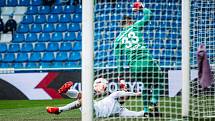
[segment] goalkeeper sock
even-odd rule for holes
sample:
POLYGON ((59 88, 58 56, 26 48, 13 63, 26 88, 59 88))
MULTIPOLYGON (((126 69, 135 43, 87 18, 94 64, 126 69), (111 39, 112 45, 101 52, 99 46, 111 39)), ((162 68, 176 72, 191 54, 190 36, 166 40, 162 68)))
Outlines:
POLYGON ((147 90, 144 89, 142 94, 143 96, 143 100, 144 112, 148 112, 148 95, 147 90))
POLYGON ((78 100, 75 101, 66 105, 62 107, 59 107, 59 112, 62 112, 70 110, 76 109, 81 107, 81 102, 78 100))

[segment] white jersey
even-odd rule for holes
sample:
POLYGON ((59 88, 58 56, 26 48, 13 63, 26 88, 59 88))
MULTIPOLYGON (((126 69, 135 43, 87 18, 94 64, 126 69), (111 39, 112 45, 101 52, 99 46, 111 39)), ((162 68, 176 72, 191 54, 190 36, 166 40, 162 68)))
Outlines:
POLYGON ((101 100, 97 101, 94 102, 94 107, 96 115, 96 117, 108 117, 112 115, 119 115, 121 110, 122 110, 121 105, 118 101, 117 99, 121 97, 128 96, 136 96, 136 93, 130 92, 121 91, 117 91, 115 92, 114 92, 108 96, 101 100))

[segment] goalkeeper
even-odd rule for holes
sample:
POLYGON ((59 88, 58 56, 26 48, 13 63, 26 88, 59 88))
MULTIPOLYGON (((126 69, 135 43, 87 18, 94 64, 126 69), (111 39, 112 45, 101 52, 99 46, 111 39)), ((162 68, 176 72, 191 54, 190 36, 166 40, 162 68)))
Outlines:
POLYGON ((160 91, 163 86, 163 79, 161 71, 159 66, 153 59, 145 45, 143 39, 142 29, 147 23, 150 19, 152 12, 148 9, 143 7, 142 3, 138 2, 136 2, 135 1, 133 10, 136 12, 139 11, 144 13, 144 15, 142 19, 134 23, 131 18, 132 17, 125 16, 121 23, 123 28, 125 28, 123 30, 116 39, 114 43, 114 47, 115 51, 116 63, 118 67, 118 72, 121 79, 123 75, 125 79, 125 71, 123 67, 125 65, 129 66, 129 72, 130 76, 126 75, 126 77, 132 77, 132 81, 137 81, 141 80, 144 84, 144 88, 142 94, 143 98, 144 110, 145 112, 149 112, 148 111, 149 104, 153 106, 155 110, 153 111, 158 112, 158 107, 157 109, 158 102, 158 98, 161 93, 160 91))

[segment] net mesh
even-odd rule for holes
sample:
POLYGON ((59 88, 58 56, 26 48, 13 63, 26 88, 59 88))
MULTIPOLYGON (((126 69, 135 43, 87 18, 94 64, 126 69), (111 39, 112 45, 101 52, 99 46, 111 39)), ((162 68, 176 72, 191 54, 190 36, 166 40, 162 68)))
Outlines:
POLYGON ((215 19, 215 13, 214 15, 215 9, 215 4, 213 0, 191 0, 191 43, 191 69, 196 70, 198 67, 197 54, 197 50, 200 45, 203 44, 205 45, 207 51, 207 55, 211 70, 212 70, 213 76, 213 81, 212 85, 205 89, 203 89, 200 85, 199 80, 195 76, 191 82, 191 111, 192 117, 195 117, 195 120, 214 120, 215 114, 215 88, 214 84, 215 58, 215 19))
MULTIPOLYGON (((150 120, 158 120, 181 119, 181 98, 180 91, 168 86, 173 81, 168 80, 168 71, 181 69, 181 0, 143 0, 141 1, 150 13, 149 13, 144 9, 137 12, 132 11, 132 4, 137 1, 131 0, 126 1, 120 0, 108 1, 103 0, 95 2, 94 15, 95 33, 94 37, 95 39, 94 43, 95 47, 95 59, 94 63, 95 67, 95 78, 99 78, 101 77, 106 78, 109 82, 108 90, 109 94, 115 91, 119 90, 119 79, 124 79, 128 87, 128 91, 135 92, 142 91, 142 97, 132 97, 125 101, 125 102, 122 106, 132 111, 142 111, 142 110, 153 113, 153 117, 147 118, 150 120), (134 23, 127 28, 121 24, 123 23, 130 23, 134 23), (130 17, 131 21, 123 21, 125 15, 130 17), (172 95, 169 95, 172 91, 176 92, 172 95)), ((100 120, 141 120, 145 117, 123 117, 119 115, 106 118, 94 118, 100 120)), ((179 81, 178 85, 180 85, 179 81)))

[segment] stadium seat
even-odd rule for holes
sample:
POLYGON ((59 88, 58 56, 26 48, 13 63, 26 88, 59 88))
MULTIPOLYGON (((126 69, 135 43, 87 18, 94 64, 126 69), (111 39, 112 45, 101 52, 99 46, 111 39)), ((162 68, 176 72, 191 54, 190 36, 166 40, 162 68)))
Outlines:
POLYGON ((39 40, 37 41, 42 42, 48 42, 50 39, 50 34, 48 33, 41 33, 39 36, 39 40))
POLYGON ((62 32, 67 31, 67 24, 65 23, 60 23, 56 25, 56 27, 55 31, 58 32, 62 32))
POLYGON ((1 0, 0 5, 0 7, 4 7, 5 5, 6 0, 5 2, 5 0, 1 0))
POLYGON ((14 7, 18 5, 18 1, 16 0, 7 0, 7 6, 9 6, 14 7))
POLYGON ((22 45, 20 49, 21 52, 31 52, 33 50, 33 46, 32 43, 22 43, 22 45))
POLYGON ((7 44, 5 43, 0 43, 0 53, 6 52, 7 50, 7 44))
POLYGON ((68 60, 71 61, 75 61, 73 62, 77 61, 76 62, 81 60, 81 57, 80 52, 72 52, 68 54, 70 55, 69 56, 68 60))
POLYGON ((59 48, 58 43, 54 42, 50 43, 48 43, 47 48, 46 50, 49 51, 57 51, 59 48))
POLYGON ((96 53, 95 56, 95 60, 96 62, 100 62, 106 60, 107 60, 107 52, 105 51, 100 51, 96 53))
POLYGON ((25 33, 29 32, 29 28, 28 24, 20 24, 18 27, 17 32, 20 33, 25 33))
POLYGON ((17 56, 16 61, 19 62, 26 62, 28 59, 28 54, 26 53, 18 53, 17 56))
MULTIPOLYGON (((29 15, 34 15, 38 13, 38 7, 36 6, 29 6, 27 9, 26 14, 29 15)), ((26 1, 27 0, 25 0, 25 1, 26 1)))
POLYGON ((75 6, 75 13, 80 14, 82 13, 82 5, 79 5, 75 6))
POLYGON ((48 6, 39 6, 39 8, 38 13, 41 14, 49 14, 50 12, 50 7, 48 6))
POLYGON ((80 64, 77 62, 72 61, 68 61, 66 62, 65 63, 65 67, 72 68, 76 67, 80 67, 80 64))
POLYGON ((65 41, 72 41, 76 40, 76 37, 75 32, 68 32, 66 33, 65 34, 65 35, 63 39, 65 41))
POLYGON ((53 24, 47 23, 49 24, 44 24, 43 28, 43 32, 53 32, 55 29, 53 24))
POLYGON ((82 19, 82 14, 74 14, 73 17, 72 22, 79 23, 81 23, 82 19))
POLYGON ((49 14, 48 17, 47 22, 50 23, 57 23, 58 21, 58 15, 56 14, 49 14))
POLYGON ((54 68, 60 68, 65 67, 65 64, 62 62, 54 62, 51 66, 54 68))
POLYGON ((40 61, 41 59, 41 53, 39 52, 33 52, 35 53, 30 53, 30 56, 29 61, 36 62, 40 61))
POLYGON ((30 32, 35 33, 41 32, 42 30, 41 24, 31 24, 31 27, 30 32))
POLYGON ((75 12, 75 7, 72 5, 67 5, 65 6, 63 11, 65 12, 63 13, 70 14, 71 14, 75 12))
POLYGON ((54 33, 53 32, 51 39, 51 41, 59 42, 64 39, 63 38, 63 37, 62 33, 58 32, 54 33))
POLYGON ((46 15, 39 15, 39 14, 35 16, 35 21, 34 22, 38 24, 41 24, 46 22, 46 15))
POLYGON ((11 52, 18 52, 20 49, 20 47, 18 43, 13 43, 15 44, 9 44, 8 50, 6 51, 11 52))
POLYGON ((53 61, 55 57, 54 58, 54 53, 52 52, 45 52, 42 57, 41 60, 47 62, 53 61))
POLYGON ((64 14, 60 15, 59 23, 60 22, 65 23, 71 22, 71 15, 69 14, 64 14))
POLYGON ((76 39, 77 41, 81 41, 82 39, 82 34, 83 33, 79 32, 78 31, 76 39))
POLYGON ((64 42, 60 44, 60 46, 59 50, 62 51, 70 51, 72 49, 72 45, 71 42, 64 42))
POLYGON ((75 51, 81 51, 82 44, 81 46, 82 43, 78 41, 74 42, 72 50, 75 51))
POLYGON ((37 41, 37 34, 35 33, 28 33, 25 41, 28 42, 33 42, 37 41))
POLYGON ((66 61, 68 59, 67 52, 58 52, 56 55, 55 61, 66 61))
POLYGON ((19 0, 19 4, 17 5, 22 6, 29 6, 30 8, 29 4, 30 6, 30 1, 28 0, 19 0))
POLYGON ((7 62, 5 63, 0 63, 0 67, 3 68, 10 68, 11 66, 11 64, 7 62))
POLYGON ((13 38, 13 42, 21 42, 25 41, 25 35, 23 34, 16 33, 13 38))
POLYGON ((33 15, 26 15, 22 18, 24 19, 20 22, 24 24, 29 24, 33 23, 34 19, 33 15))
POLYGON ((46 44, 41 42, 40 43, 36 43, 34 46, 33 51, 38 52, 39 52, 45 51, 46 47, 46 44))
POLYGON ((51 13, 57 14, 61 14, 63 10, 62 11, 62 6, 60 5, 61 6, 56 5, 51 8, 51 13))
POLYGON ((80 31, 81 29, 80 25, 78 24, 80 23, 72 23, 69 25, 69 29, 67 30, 74 32, 80 31))
POLYGON ((21 63, 13 63, 12 66, 14 68, 24 68, 23 64, 24 65, 25 64, 21 63))
POLYGON ((40 62, 39 65, 40 67, 45 68, 50 68, 51 67, 51 63, 49 62, 40 62))
POLYGON ((4 55, 3 62, 13 62, 15 59, 15 54, 13 53, 5 53, 4 55))
POLYGON ((42 0, 31 0, 31 1, 30 5, 34 6, 38 6, 42 5, 42 0))
POLYGON ((33 62, 30 62, 26 63, 25 69, 26 68, 37 68, 38 67, 37 63, 33 62))

